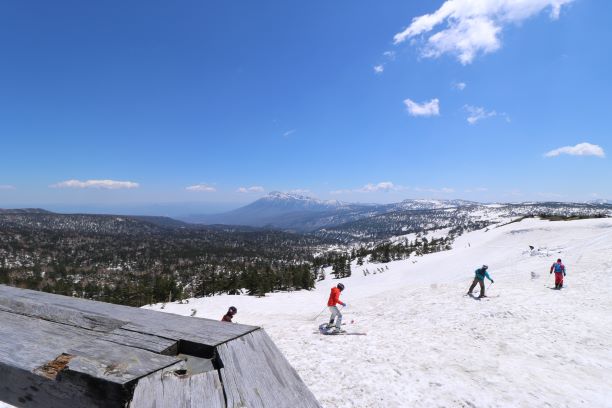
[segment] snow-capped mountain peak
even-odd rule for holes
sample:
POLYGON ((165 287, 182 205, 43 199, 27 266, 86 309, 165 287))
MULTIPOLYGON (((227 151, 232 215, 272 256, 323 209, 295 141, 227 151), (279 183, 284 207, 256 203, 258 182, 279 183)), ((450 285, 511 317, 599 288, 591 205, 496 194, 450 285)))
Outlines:
POLYGON ((323 200, 313 197, 300 194, 287 192, 273 191, 266 196, 262 198, 262 200, 271 201, 287 201, 300 202, 306 205, 313 205, 320 206, 320 205, 332 207, 338 207, 346 204, 342 202, 337 200, 323 200))

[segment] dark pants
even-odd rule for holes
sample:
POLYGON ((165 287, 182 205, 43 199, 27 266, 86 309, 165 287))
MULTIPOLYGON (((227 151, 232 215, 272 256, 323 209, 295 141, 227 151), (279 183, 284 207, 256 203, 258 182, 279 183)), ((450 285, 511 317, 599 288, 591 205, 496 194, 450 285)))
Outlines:
POLYGON ((477 283, 478 284, 480 285, 480 295, 478 296, 482 297, 485 296, 485 289, 484 280, 479 279, 475 277, 468 291, 468 294, 471 294, 477 283))

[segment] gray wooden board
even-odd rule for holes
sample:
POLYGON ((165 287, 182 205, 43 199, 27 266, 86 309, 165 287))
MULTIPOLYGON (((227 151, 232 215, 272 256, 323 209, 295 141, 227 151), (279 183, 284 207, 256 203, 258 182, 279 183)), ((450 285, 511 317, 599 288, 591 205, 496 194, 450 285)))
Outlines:
POLYGON ((158 408, 169 407, 192 408, 226 408, 222 385, 217 371, 210 371, 182 377, 175 374, 176 369, 180 368, 180 365, 176 365, 139 380, 134 392, 134 398, 128 407, 133 408, 158 408))
POLYGON ((176 355, 178 352, 178 343, 177 341, 153 335, 126 330, 120 328, 101 335, 99 338, 112 342, 139 348, 166 355, 176 355))
POLYGON ((182 406, 194 408, 282 407, 303 408, 320 406, 312 394, 263 330, 255 327, 182 316, 43 293, 0 285, 0 399, 20 407, 124 407, 132 399, 132 407, 149 407, 182 406), (194 353, 192 365, 182 362, 175 355, 183 349, 194 353), (198 354, 202 349, 205 354, 214 349, 222 368, 216 370, 207 356, 198 354), (188 374, 175 373, 175 367, 186 367, 188 374))
POLYGON ((144 350, 115 344, 102 340, 95 340, 90 342, 82 343, 67 350, 68 354, 76 356, 70 362, 69 367, 66 372, 77 372, 107 381, 125 384, 179 362, 179 358, 154 353, 144 350))
POLYGON ((280 408, 303 408, 322 407, 282 354, 263 330, 258 330, 221 345, 217 349, 223 367, 220 371, 227 398, 227 408, 236 408, 240 407, 259 408, 275 407, 280 408))
POLYGON ((177 362, 178 358, 163 355, 98 339, 96 333, 78 328, 0 311, 0 363, 32 372, 64 353, 74 356, 69 365, 68 371, 85 374, 106 381, 124 384, 177 362))
POLYGON ((4 309, 23 314, 98 331, 108 332, 120 328, 174 340, 185 340, 210 346, 216 346, 230 340, 257 329, 257 327, 244 325, 223 323, 214 320, 166 314, 166 313, 63 296, 0 285, 0 304, 4 309))

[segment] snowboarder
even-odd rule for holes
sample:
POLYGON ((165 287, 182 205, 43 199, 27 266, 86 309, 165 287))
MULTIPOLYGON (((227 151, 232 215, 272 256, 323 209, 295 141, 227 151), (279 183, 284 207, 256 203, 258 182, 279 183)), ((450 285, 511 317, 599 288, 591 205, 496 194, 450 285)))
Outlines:
POLYGON ((483 265, 483 266, 475 271, 475 276, 473 281, 466 295, 472 296, 472 291, 478 283, 480 287, 480 293, 478 298, 486 297, 485 292, 485 286, 484 281, 485 277, 491 281, 491 283, 495 283, 494 282, 489 275, 487 271, 488 267, 487 265, 483 265))
POLYGON ((221 321, 228 322, 232 323, 232 319, 237 312, 237 308, 233 306, 230 306, 227 313, 222 317, 221 321))
POLYGON ((340 311, 337 306, 338 303, 344 307, 348 306, 340 300, 340 294, 345 288, 342 283, 338 283, 336 287, 332 288, 328 302, 328 307, 331 313, 329 324, 327 326, 328 330, 334 327, 334 320, 335 322, 335 328, 333 333, 340 333, 344 331, 341 329, 342 319, 342 315, 340 311))
POLYGON ((553 263, 550 269, 550 274, 552 274, 554 270, 555 274, 555 289, 561 289, 563 286, 563 279, 566 274, 565 267, 562 262, 561 259, 557 259, 557 262, 553 263))

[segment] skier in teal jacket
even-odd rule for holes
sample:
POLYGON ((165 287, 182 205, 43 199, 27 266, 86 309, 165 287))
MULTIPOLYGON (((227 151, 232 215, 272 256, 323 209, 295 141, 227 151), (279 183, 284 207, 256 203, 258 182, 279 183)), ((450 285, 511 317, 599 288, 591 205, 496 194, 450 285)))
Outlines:
POLYGON ((473 281, 468 291, 467 295, 472 295, 472 291, 478 283, 480 287, 480 293, 478 298, 486 297, 485 292, 484 278, 490 279, 491 283, 495 282, 491 278, 487 271, 488 267, 487 265, 483 265, 483 266, 475 271, 475 276, 473 281))

